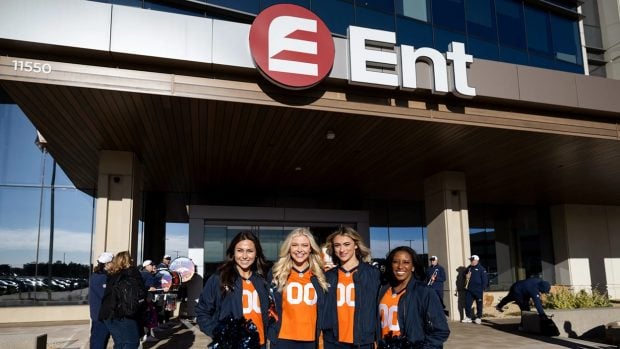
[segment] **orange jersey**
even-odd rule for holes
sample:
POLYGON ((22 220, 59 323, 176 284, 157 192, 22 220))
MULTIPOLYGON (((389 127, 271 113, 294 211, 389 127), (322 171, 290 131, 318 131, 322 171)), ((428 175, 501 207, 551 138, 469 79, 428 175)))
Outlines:
POLYGON ((379 306, 381 323, 381 327, 382 337, 386 336, 391 330, 394 336, 400 335, 400 330, 398 322, 398 303, 403 294, 406 292, 406 289, 398 293, 394 293, 391 287, 387 289, 387 290, 381 300, 379 306))
POLYGON ((338 271, 337 298, 338 330, 338 341, 345 343, 353 343, 354 314, 355 308, 355 287, 353 281, 353 272, 344 272, 341 268, 338 271))
POLYGON ((243 280, 242 283, 243 286, 242 297, 243 315, 245 319, 250 320, 256 325, 259 335, 260 343, 261 345, 265 344, 264 332, 264 328, 263 324, 259 297, 257 292, 254 286, 250 280, 243 280))
POLYGON ((312 273, 308 270, 300 276, 295 270, 291 270, 287 283, 283 290, 282 310, 281 321, 281 327, 278 338, 301 341, 312 341, 316 340, 317 302, 318 296, 311 282, 312 273))

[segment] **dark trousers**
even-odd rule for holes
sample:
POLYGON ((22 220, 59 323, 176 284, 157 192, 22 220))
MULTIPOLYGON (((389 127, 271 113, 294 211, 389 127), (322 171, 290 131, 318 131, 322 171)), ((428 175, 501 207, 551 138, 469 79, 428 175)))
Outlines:
POLYGON ((482 292, 473 292, 467 289, 466 293, 466 297, 465 302, 466 300, 465 309, 467 318, 473 319, 472 314, 472 306, 474 299, 476 303, 477 318, 482 318, 483 310, 483 301, 482 292))
POLYGON ((271 343, 270 348, 275 349, 315 349, 319 346, 316 341, 299 341, 283 339, 278 339, 276 343, 271 343))
POLYGON ((445 305, 443 299, 443 289, 441 289, 433 288, 433 289, 438 296, 443 309, 445 309, 445 305))
POLYGON ((518 297, 511 291, 498 303, 497 307, 500 308, 511 302, 515 302, 519 307, 521 311, 529 311, 531 307, 527 303, 522 301, 521 298, 522 297, 518 297))
POLYGON ((334 343, 335 342, 324 341, 323 349, 372 349, 374 348, 374 344, 359 345, 355 345, 350 343, 344 343, 340 342, 334 343))
POLYGON ((139 346, 140 338, 138 324, 136 320, 125 318, 121 319, 104 320, 104 321, 111 335, 114 342, 114 349, 137 349, 139 346))
POLYGON ((110 334, 108 329, 104 322, 99 320, 91 320, 90 339, 90 349, 105 349, 107 346, 109 340, 110 334))

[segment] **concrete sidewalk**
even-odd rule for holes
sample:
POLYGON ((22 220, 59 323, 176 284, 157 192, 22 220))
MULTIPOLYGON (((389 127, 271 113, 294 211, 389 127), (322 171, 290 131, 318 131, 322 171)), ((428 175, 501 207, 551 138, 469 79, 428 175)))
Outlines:
MULTIPOLYGON (((617 347, 611 345, 557 337, 545 337, 521 333, 517 330, 519 318, 510 319, 493 319, 485 321, 480 325, 450 322, 451 334, 444 348, 491 349, 513 348, 530 349, 570 348, 579 349, 616 349, 617 347)), ((89 324, 85 322, 73 322, 71 323, 57 323, 47 324, 37 323, 8 325, 0 325, 0 343, 3 334, 16 333, 47 333, 47 349, 89 349, 89 324)), ((206 349, 208 339, 196 326, 187 320, 177 319, 171 322, 171 328, 155 333, 160 341, 144 343, 143 348, 179 349, 196 348, 206 349)), ((112 348, 111 343, 108 348, 112 348)))

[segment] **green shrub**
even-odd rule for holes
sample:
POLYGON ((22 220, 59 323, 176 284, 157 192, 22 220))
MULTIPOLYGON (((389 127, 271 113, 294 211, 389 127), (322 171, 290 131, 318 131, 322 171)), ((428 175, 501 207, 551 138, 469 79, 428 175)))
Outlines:
POLYGON ((591 294, 582 289, 576 293, 565 287, 556 288, 556 290, 548 295, 544 304, 545 308, 552 309, 571 309, 582 308, 605 307, 610 307, 611 303, 607 295, 596 290, 593 290, 591 294))

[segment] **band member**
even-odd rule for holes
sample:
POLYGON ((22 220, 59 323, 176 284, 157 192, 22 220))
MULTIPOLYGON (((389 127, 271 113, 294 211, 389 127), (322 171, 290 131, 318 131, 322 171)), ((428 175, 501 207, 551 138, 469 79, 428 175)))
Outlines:
POLYGON ((219 323, 231 317, 235 319, 243 317, 253 322, 257 327, 261 347, 265 348, 266 338, 266 331, 269 321, 269 288, 264 276, 268 265, 264 256, 262 248, 258 239, 253 233, 244 231, 237 234, 230 243, 226 251, 227 261, 219 267, 217 272, 210 277, 204 287, 196 308, 197 322, 201 331, 210 337, 214 337, 214 330, 219 323))
POLYGON ((434 291, 421 282, 414 279, 414 271, 422 266, 417 264, 417 253, 408 246, 401 246, 392 250, 387 257, 386 274, 389 283, 382 287, 379 293, 380 299, 379 303, 380 325, 378 329, 380 336, 384 337, 390 333, 394 336, 400 335, 406 337, 412 344, 413 348, 443 348, 443 344, 449 336, 450 331, 439 300, 434 291))
POLYGON ((310 231, 305 228, 295 228, 287 237, 280 248, 279 259, 271 270, 270 277, 276 311, 279 316, 277 321, 272 322, 269 329, 269 337, 271 348, 280 349, 316 349, 323 316, 325 292, 329 289, 322 267, 321 251, 310 231))
POLYGON ((467 323, 475 322, 476 324, 480 324, 483 312, 483 291, 487 288, 488 282, 487 271, 483 266, 479 264, 479 256, 473 254, 470 258, 470 266, 467 267, 466 274, 466 282, 465 307, 466 317, 460 322, 467 323), (472 317, 472 306, 475 299, 477 313, 475 318, 472 317))
POLYGON ((549 293, 550 289, 550 285, 549 282, 536 278, 528 278, 530 279, 521 280, 514 283, 510 288, 509 292, 499 303, 496 308, 499 312, 503 312, 503 306, 511 302, 516 302, 521 311, 530 311, 530 300, 532 300, 538 313, 542 317, 546 317, 540 297, 540 293, 549 293))
POLYGON ((380 272, 378 268, 370 265, 371 259, 370 249, 364 244, 360 235, 353 229, 349 227, 342 227, 328 237, 326 245, 327 253, 331 256, 337 267, 333 268, 326 272, 326 277, 331 289, 327 295, 325 309, 325 323, 323 324, 324 342, 324 349, 348 348, 373 349, 375 340, 377 324, 377 300, 380 284, 380 272))
POLYGON ((427 285, 431 287, 435 291, 439 298, 442 306, 445 310, 445 305, 443 299, 443 286, 446 279, 445 269, 438 263, 438 257, 433 255, 429 258, 431 265, 427 268, 426 273, 426 279, 427 285))
POLYGON ((90 278, 88 298, 90 310, 91 325, 90 338, 90 349, 102 349, 107 348, 107 344, 109 340, 110 334, 104 322, 99 319, 99 314, 103 297, 106 287, 107 273, 107 269, 112 266, 113 254, 108 252, 103 252, 98 258, 90 278))

